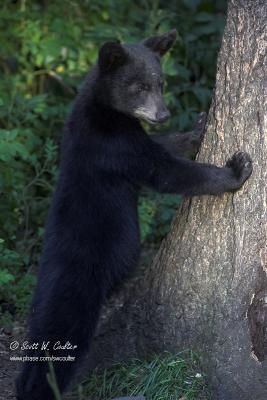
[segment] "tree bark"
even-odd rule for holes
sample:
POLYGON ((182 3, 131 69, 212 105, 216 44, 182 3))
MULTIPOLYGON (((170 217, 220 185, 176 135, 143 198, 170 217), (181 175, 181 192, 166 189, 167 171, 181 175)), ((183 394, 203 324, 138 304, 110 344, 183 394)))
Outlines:
POLYGON ((267 400, 267 394, 267 192, 267 93, 266 89, 267 69, 266 47, 267 43, 267 0, 229 0, 227 21, 219 57, 215 92, 208 119, 207 131, 197 160, 222 165, 237 150, 247 151, 253 159, 253 174, 241 190, 234 194, 226 194, 218 198, 210 196, 185 200, 175 216, 170 233, 164 241, 152 265, 143 278, 136 282, 134 289, 128 292, 127 299, 123 304, 118 303, 113 313, 101 323, 95 342, 95 347, 92 359, 103 361, 103 354, 112 359, 121 359, 131 355, 143 356, 146 352, 167 350, 176 351, 191 348, 203 353, 203 362, 213 389, 213 400, 267 400))

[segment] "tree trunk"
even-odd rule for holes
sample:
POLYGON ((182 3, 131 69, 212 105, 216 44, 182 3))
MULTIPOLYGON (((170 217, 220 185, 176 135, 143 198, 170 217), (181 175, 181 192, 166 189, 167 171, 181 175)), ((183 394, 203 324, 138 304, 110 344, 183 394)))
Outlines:
POLYGON ((203 353, 207 372, 214 391, 213 399, 224 400, 267 400, 267 394, 267 227, 267 131, 266 106, 267 102, 266 83, 267 61, 266 56, 267 0, 230 0, 228 10, 227 22, 218 61, 217 81, 213 100, 209 114, 207 132, 197 160, 222 165, 237 150, 247 151, 252 156, 254 169, 251 177, 241 190, 234 194, 226 194, 218 198, 210 196, 185 200, 177 213, 168 237, 164 240, 153 264, 142 279, 138 281, 123 305, 119 305, 109 319, 101 324, 96 339, 94 357, 99 360, 105 354, 113 359, 124 358, 129 355, 143 356, 146 352, 166 350, 176 351, 192 348, 203 353))

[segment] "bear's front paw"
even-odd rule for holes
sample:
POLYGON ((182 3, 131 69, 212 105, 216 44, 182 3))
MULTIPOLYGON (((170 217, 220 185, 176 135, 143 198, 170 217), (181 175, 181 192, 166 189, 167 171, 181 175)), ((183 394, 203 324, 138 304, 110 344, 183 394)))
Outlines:
POLYGON ((240 184, 240 186, 248 179, 252 172, 252 161, 250 155, 245 152, 237 151, 232 157, 232 158, 227 161, 226 166, 226 167, 231 168, 234 174, 234 175, 240 184))

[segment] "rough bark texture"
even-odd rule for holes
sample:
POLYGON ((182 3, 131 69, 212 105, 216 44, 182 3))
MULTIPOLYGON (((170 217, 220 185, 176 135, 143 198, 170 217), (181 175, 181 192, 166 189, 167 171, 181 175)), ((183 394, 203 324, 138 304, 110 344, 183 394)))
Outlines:
POLYGON ((152 266, 129 294, 126 302, 118 306, 107 322, 103 322, 96 337, 94 357, 99 360, 104 356, 119 359, 133 354, 141 356, 152 350, 167 350, 176 351, 187 348, 194 348, 205 353, 204 360, 214 391, 213 399, 224 400, 267 400, 267 225, 267 96, 267 60, 266 56, 267 0, 230 0, 227 21, 218 62, 217 79, 213 102, 209 114, 207 131, 198 160, 222 165, 238 149, 249 152, 253 160, 254 170, 252 176, 240 191, 235 194, 226 194, 219 198, 209 196, 185 200, 177 214, 170 233, 164 241, 152 266))

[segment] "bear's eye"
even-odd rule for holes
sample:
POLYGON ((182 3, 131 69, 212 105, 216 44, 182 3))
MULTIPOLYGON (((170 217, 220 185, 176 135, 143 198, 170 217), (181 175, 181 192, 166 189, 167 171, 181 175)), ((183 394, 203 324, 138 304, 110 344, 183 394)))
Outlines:
POLYGON ((149 89, 149 85, 145 84, 142 84, 138 86, 137 90, 139 93, 144 91, 148 91, 149 89))

